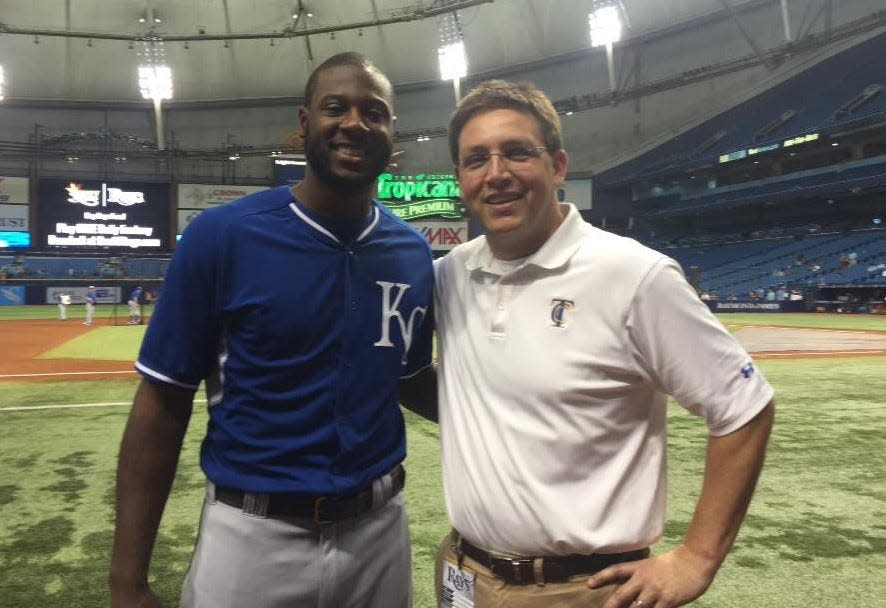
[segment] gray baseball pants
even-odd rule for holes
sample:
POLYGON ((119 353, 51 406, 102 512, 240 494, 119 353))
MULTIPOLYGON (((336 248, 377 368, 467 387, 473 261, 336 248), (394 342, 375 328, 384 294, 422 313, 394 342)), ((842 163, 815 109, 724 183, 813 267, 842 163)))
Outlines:
POLYGON ((308 519, 259 517, 215 500, 213 486, 209 484, 203 510, 197 542, 181 598, 180 608, 411 608, 412 597, 410 539, 402 492, 392 497, 384 496, 379 502, 381 506, 359 517, 338 523, 317 525, 308 519))

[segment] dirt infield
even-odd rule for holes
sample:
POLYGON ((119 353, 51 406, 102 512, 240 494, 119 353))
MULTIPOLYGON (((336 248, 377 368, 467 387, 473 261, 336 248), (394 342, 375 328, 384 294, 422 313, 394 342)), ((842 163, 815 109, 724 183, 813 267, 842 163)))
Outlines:
MULTIPOLYGON (((26 379, 30 380, 67 378, 74 379, 95 379, 113 377, 125 377, 129 374, 135 375, 132 362, 71 359, 37 359, 39 355, 86 333, 94 327, 86 326, 78 319, 63 321, 56 319, 44 319, 42 320, 22 320, 0 321, 0 379, 26 379)), ((108 323, 108 319, 97 319, 98 324, 108 323)))
MULTIPOLYGON (((60 321, 56 319, 0 321, 0 380, 20 379, 25 380, 92 379, 135 376, 132 361, 106 361, 83 359, 37 359, 39 355, 84 334, 92 329, 77 320, 60 321)), ((875 355, 886 355, 886 334, 874 332, 808 329, 762 326, 742 326, 734 329, 736 337, 755 358, 788 358, 875 355)), ((98 324, 108 323, 108 319, 97 319, 98 324)))
POLYGON ((796 358, 873 355, 886 355, 886 333, 851 330, 830 330, 763 326, 740 326, 735 329, 735 336, 744 347, 757 359, 770 358, 796 358))

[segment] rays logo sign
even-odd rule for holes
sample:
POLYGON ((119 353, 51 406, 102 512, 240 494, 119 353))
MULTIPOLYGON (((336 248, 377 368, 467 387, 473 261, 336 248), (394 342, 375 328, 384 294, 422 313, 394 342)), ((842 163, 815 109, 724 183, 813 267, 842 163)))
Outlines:
POLYGON ((84 190, 81 185, 72 182, 65 189, 68 194, 67 202, 91 207, 101 206, 106 207, 111 203, 126 207, 145 203, 144 193, 139 191, 125 191, 119 188, 110 187, 105 183, 101 183, 101 190, 84 190))

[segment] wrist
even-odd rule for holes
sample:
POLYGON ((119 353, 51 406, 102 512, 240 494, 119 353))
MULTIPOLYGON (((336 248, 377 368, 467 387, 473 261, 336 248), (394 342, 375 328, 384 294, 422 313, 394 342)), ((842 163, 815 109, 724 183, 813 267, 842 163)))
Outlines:
POLYGON ((712 579, 716 573, 726 556, 713 549, 699 546, 694 546, 690 541, 683 541, 675 550, 683 554, 685 558, 691 560, 697 570, 712 579))

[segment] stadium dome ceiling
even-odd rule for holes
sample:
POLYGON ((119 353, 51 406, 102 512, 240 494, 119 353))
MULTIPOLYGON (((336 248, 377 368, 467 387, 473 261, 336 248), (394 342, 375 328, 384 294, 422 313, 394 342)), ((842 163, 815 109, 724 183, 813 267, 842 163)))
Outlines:
MULTIPOLYGON (((573 56, 588 51, 588 12, 596 5, 594 0, 69 0, 0 0, 0 63, 5 69, 6 97, 11 100, 50 100, 141 101, 136 72, 147 51, 155 53, 174 70, 174 101, 199 101, 300 96, 308 73, 326 57, 344 50, 358 50, 373 58, 399 87, 438 81, 437 51, 444 22, 452 26, 454 10, 466 42, 470 74, 492 74, 516 67, 573 56)), ((645 35, 720 12, 754 5, 777 4, 780 0, 621 0, 629 25, 628 37, 645 35)))

